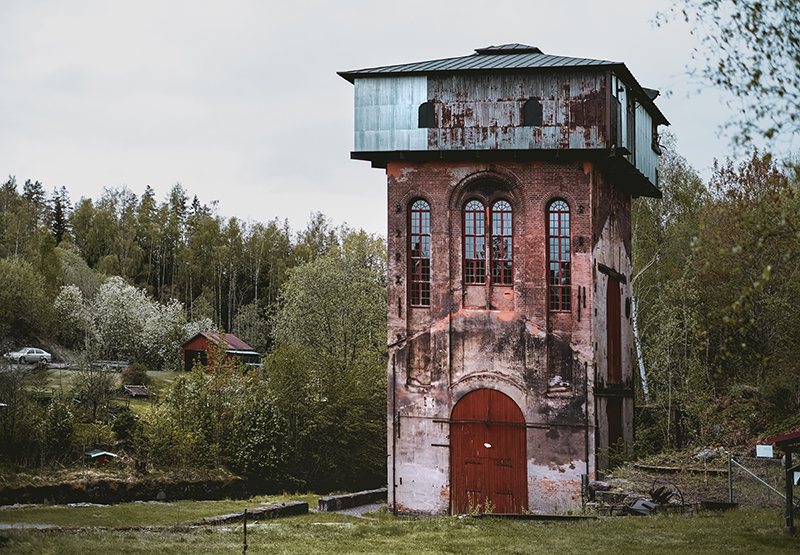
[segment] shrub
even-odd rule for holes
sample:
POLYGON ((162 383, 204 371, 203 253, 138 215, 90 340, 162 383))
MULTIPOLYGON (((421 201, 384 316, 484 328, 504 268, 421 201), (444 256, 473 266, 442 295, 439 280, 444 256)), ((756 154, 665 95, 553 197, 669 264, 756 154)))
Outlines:
POLYGON ((133 412, 128 409, 124 409, 116 415, 112 424, 112 429, 116 435, 117 439, 126 441, 135 435, 137 429, 139 424, 133 412))
POLYGON ((124 369, 122 374, 123 384, 130 385, 149 384, 149 378, 147 375, 147 368, 143 363, 134 362, 124 369))

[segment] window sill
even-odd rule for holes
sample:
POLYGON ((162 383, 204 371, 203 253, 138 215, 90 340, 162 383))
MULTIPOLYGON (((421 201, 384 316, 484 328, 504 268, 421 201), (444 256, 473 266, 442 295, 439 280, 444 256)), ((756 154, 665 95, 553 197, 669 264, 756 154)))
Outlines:
POLYGON ((548 389, 546 395, 550 398, 572 398, 574 393, 572 387, 553 387, 548 389))

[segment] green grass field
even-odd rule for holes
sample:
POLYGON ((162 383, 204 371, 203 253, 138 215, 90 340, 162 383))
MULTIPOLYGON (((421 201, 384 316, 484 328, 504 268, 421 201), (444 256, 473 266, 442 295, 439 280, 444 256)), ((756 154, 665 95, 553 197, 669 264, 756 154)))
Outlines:
MULTIPOLYGON (((597 520, 565 523, 443 517, 426 519, 395 518, 382 512, 365 519, 336 514, 318 513, 248 524, 248 553, 317 554, 398 554, 421 555, 437 553, 500 554, 555 553, 560 555, 596 553, 659 554, 700 554, 743 553, 766 554, 797 553, 800 548, 800 537, 784 535, 782 515, 769 511, 734 511, 729 513, 694 516, 622 517, 602 517, 597 520)), ((104 507, 67 508, 63 507, 37 507, 0 512, 0 524, 37 523, 86 528, 70 531, 0 530, 0 553, 62 554, 155 553, 162 555, 193 553, 235 554, 243 551, 242 525, 189 528, 185 522, 255 507, 263 503, 286 501, 288 497, 260 498, 245 501, 136 503, 104 507), (104 526, 161 526, 155 529, 118 531, 97 529, 104 526)), ((316 498, 302 497, 314 507, 316 498)))
POLYGON ((318 497, 309 494, 305 496, 259 496, 248 500, 200 501, 184 500, 167 503, 125 503, 112 505, 81 507, 72 507, 65 505, 45 505, 0 511, 0 524, 47 524, 64 527, 74 527, 89 526, 95 527, 168 526, 199 520, 206 517, 228 514, 268 504, 290 501, 305 501, 312 507, 316 507, 318 497))
MULTIPOLYGON (((79 373, 76 369, 72 368, 61 369, 57 368, 44 369, 40 374, 41 386, 45 391, 58 391, 63 388, 64 391, 71 391, 74 387, 77 378, 79 373)), ((147 375, 150 381, 151 389, 162 395, 166 392, 174 379, 184 374, 180 372, 148 371, 147 375)), ((122 373, 115 373, 118 383, 121 383, 122 373)))
MULTIPOLYGON (((149 371, 148 376, 151 390, 156 394, 155 398, 148 399, 140 398, 130 399, 118 393, 111 402, 112 404, 129 406, 132 411, 141 417, 146 416, 150 406, 155 400, 166 393, 175 379, 184 373, 179 372, 149 371)), ((68 395, 75 387, 79 373, 76 369, 70 368, 64 369, 52 368, 44 370, 33 378, 29 387, 47 396, 52 395, 59 395, 62 391, 68 395)), ((114 373, 116 387, 122 387, 122 373, 114 373)))

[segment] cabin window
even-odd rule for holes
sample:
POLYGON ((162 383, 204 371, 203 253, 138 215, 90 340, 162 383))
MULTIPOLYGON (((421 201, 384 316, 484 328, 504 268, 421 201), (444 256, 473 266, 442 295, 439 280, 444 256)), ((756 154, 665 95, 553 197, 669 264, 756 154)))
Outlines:
POLYGON ((485 220, 486 216, 484 204, 477 200, 471 200, 466 205, 464 211, 464 284, 485 284, 485 230, 485 220))
POLYGON ((538 99, 530 99, 524 104, 523 111, 523 126, 542 126, 542 105, 538 99))
POLYGON ((430 102, 426 102, 419 105, 418 116, 418 128, 435 128, 435 114, 434 105, 430 102))
POLYGON ((410 305, 418 307, 430 307, 431 263, 431 239, 430 216, 430 205, 424 200, 416 200, 412 205, 409 214, 409 237, 410 243, 409 247, 410 277, 410 305))
POLYGON ((548 225, 548 273, 550 297, 550 310, 566 312, 571 310, 570 240, 570 214, 569 207, 565 201, 561 200, 552 201, 547 209, 548 225))
POLYGON ((506 285, 511 285, 513 264, 512 247, 513 234, 511 205, 506 200, 499 200, 492 205, 491 216, 492 279, 493 284, 506 285))

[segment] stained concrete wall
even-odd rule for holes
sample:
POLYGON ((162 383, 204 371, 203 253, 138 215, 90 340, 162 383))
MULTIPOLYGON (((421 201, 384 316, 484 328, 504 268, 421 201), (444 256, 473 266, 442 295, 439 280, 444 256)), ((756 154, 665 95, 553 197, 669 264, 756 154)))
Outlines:
MULTIPOLYGON (((600 311, 595 315, 596 256, 610 257, 627 243, 623 231, 629 228, 629 201, 623 195, 614 201, 614 192, 591 162, 416 164, 400 161, 388 165, 389 334, 390 352, 389 381, 389 502, 404 512, 441 514, 449 511, 450 484, 449 417, 460 397, 477 388, 492 388, 507 394, 519 406, 527 424, 527 464, 529 509, 542 512, 560 512, 580 505, 580 477, 595 472, 595 402, 593 389, 599 345, 605 342, 600 311), (514 210, 514 278, 512 286, 465 286, 462 281, 462 208, 468 199, 478 198, 488 204, 501 197, 511 203, 514 210), (572 312, 549 312, 545 246, 547 205, 554 199, 563 199, 571 206, 572 312), (421 197, 431 206, 432 256, 431 307, 408 308, 408 206, 421 197), (628 209, 616 217, 628 222, 616 236, 606 232, 597 219, 608 219, 608 203, 628 209), (579 312, 575 293, 579 286, 583 294, 579 312), (563 378, 553 386, 555 375, 563 378)), ((629 247, 622 258, 630 261, 629 247)))
MULTIPOLYGON (((630 198, 610 183, 603 182, 598 184, 598 190, 594 197, 599 200, 593 210, 597 215, 594 224, 594 234, 597 238, 593 248, 594 269, 595 307, 593 314, 593 327, 595 331, 595 384, 597 427, 597 447, 600 454, 605 455, 609 448, 609 426, 606 409, 609 397, 622 398, 622 436, 629 447, 633 440, 634 384, 633 351, 634 347, 631 317, 632 280, 630 198), (608 320, 606 297, 608 287, 618 287, 620 291, 621 327, 621 383, 610 383, 608 369, 608 343, 604 340, 608 320)), ((607 458, 601 455, 598 459, 598 468, 607 469, 607 458)))

